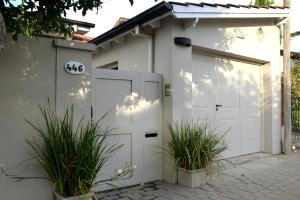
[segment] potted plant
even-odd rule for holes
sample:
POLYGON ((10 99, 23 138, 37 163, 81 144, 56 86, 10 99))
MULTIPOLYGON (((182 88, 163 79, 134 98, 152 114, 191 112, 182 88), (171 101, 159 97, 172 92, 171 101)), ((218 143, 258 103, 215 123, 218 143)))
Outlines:
POLYGON ((177 123, 173 126, 169 126, 170 136, 168 140, 168 149, 169 153, 174 160, 175 165, 178 170, 178 183, 185 186, 192 188, 198 187, 204 184, 206 184, 207 178, 206 179, 207 174, 212 174, 214 171, 216 166, 219 166, 220 163, 219 158, 220 154, 227 149, 224 138, 225 133, 219 136, 214 129, 210 128, 207 122, 203 123, 193 122, 190 123, 183 123, 179 124, 177 123))
POLYGON ((54 200, 91 200, 96 198, 92 188, 98 184, 113 181, 122 178, 127 178, 132 175, 134 168, 126 164, 124 169, 119 169, 117 173, 111 177, 105 180, 96 180, 103 167, 113 154, 120 149, 123 145, 108 145, 106 140, 111 129, 107 128, 103 129, 100 123, 105 116, 97 121, 89 120, 85 123, 83 117, 76 126, 73 123, 73 106, 65 112, 61 119, 51 107, 49 102, 49 106, 45 108, 39 106, 42 116, 42 121, 35 124, 26 120, 37 132, 37 137, 25 141, 28 145, 30 154, 33 158, 47 173, 48 177, 23 177, 10 173, 2 168, 0 173, 18 180, 23 180, 29 178, 44 178, 52 182, 54 189, 54 200))

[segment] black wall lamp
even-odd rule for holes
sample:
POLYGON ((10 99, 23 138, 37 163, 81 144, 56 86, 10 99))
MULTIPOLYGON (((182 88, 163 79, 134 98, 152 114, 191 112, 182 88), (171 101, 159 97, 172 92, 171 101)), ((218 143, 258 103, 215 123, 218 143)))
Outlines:
POLYGON ((176 37, 174 38, 174 42, 177 46, 178 45, 186 47, 190 47, 191 45, 191 39, 186 37, 176 37))

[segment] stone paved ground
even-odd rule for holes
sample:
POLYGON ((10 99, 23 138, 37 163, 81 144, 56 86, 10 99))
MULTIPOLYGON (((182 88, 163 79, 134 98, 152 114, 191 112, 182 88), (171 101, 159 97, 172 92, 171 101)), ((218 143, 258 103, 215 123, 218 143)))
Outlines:
POLYGON ((103 192, 98 194, 99 199, 104 200, 112 200, 116 199, 123 200, 195 200, 207 199, 212 200, 249 200, 253 199, 266 200, 300 200, 300 153, 295 153, 289 156, 281 155, 274 156, 266 154, 255 154, 232 159, 230 160, 231 164, 227 163, 226 168, 220 177, 210 180, 208 184, 196 189, 191 189, 174 184, 170 184, 163 182, 157 182, 145 184, 144 186, 136 186, 107 192, 103 192))

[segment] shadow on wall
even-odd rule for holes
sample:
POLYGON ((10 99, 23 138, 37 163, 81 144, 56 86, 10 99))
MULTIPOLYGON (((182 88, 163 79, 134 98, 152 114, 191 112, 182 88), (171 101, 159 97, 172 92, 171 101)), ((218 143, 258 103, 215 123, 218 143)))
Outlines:
MULTIPOLYGON (((241 148, 242 154, 245 151, 239 141, 243 141, 252 144, 260 151, 261 149, 261 126, 262 94, 263 84, 262 80, 263 72, 263 66, 231 60, 223 58, 219 58, 215 55, 205 53, 200 51, 196 47, 193 51, 192 60, 193 60, 191 68, 182 62, 176 66, 178 74, 176 76, 178 81, 185 86, 181 88, 185 91, 173 91, 190 97, 183 102, 182 113, 187 110, 192 111, 182 120, 195 120, 204 121, 208 120, 221 133, 229 129, 226 135, 226 140, 229 146, 229 157, 237 149, 241 148)), ((222 50, 225 52, 230 52, 232 48, 232 44, 239 42, 240 38, 238 38, 232 33, 224 28, 219 28, 218 31, 213 33, 214 42, 210 41, 206 43, 211 43, 211 49, 222 50)), ((264 110, 271 110, 271 104, 265 105, 264 110)), ((177 94, 176 98, 180 98, 177 94)))
MULTIPOLYGON (((4 164, 9 168, 13 168, 15 173, 24 176, 42 176, 46 174, 34 163, 30 160, 27 154, 25 143, 25 138, 30 138, 36 133, 32 129, 23 119, 35 120, 40 117, 37 107, 38 104, 45 105, 49 96, 51 102, 54 102, 55 86, 55 52, 52 44, 52 40, 40 38, 41 39, 28 39, 20 37, 17 43, 7 38, 6 47, 1 53, 0 58, 0 92, 1 96, 0 103, 0 164, 4 164), (24 161, 28 162, 22 163, 24 161)), ((51 187, 48 182, 36 180, 20 182, 17 183, 3 176, 0 179, 0 187, 1 199, 17 199, 21 198, 26 199, 51 199, 51 187)))
POLYGON ((69 94, 69 96, 74 97, 78 102, 83 101, 87 98, 88 98, 91 88, 91 82, 90 78, 91 74, 90 73, 86 71, 83 76, 82 74, 80 77, 81 81, 78 83, 76 87, 71 88, 71 90, 69 94))

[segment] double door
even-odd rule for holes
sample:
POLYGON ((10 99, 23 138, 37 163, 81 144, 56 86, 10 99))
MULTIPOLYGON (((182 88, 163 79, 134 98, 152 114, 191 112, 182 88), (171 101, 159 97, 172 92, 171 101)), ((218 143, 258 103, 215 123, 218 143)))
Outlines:
MULTIPOLYGON (((113 184, 120 187, 142 183, 161 179, 162 173, 162 160, 161 156, 162 132, 162 76, 158 74, 141 73, 137 72, 121 71, 102 69, 94 69, 93 74, 92 93, 94 116, 96 119, 108 112, 102 123, 103 127, 115 128, 110 134, 108 139, 109 145, 116 144, 124 146, 110 159, 99 176, 100 179, 111 176, 127 164, 137 167, 131 178, 114 182, 113 184)), ((109 187, 101 186, 96 189, 99 190, 107 189, 109 187)))
POLYGON ((229 149, 222 156, 226 158, 253 153, 261 151, 261 67, 257 65, 208 56, 193 54, 193 78, 192 95, 194 119, 198 119, 201 121, 209 121, 210 125, 216 128, 216 132, 219 134, 226 132, 225 139, 229 149))

